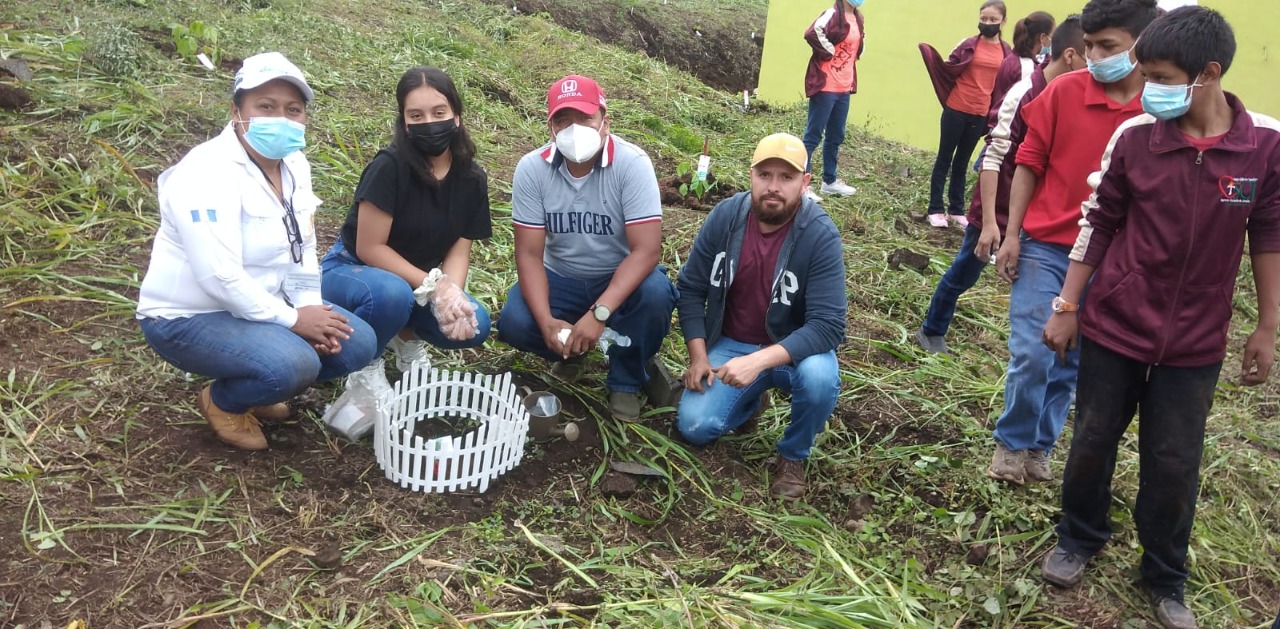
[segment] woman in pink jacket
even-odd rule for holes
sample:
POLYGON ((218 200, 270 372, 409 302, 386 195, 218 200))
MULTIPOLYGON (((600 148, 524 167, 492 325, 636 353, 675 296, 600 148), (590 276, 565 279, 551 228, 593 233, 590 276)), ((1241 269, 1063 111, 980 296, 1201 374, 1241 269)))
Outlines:
MULTIPOLYGON (((857 91, 856 63, 864 49, 864 18, 859 8, 864 0, 836 0, 834 6, 824 11, 806 30, 805 38, 813 50, 805 78, 805 89, 809 102, 807 125, 802 140, 808 152, 810 170, 814 152, 819 144, 823 144, 823 170, 820 188, 822 194, 845 196, 854 194, 857 190, 836 177, 839 147, 844 139, 851 94, 857 91)), ((810 188, 805 194, 816 201, 822 201, 810 188)))

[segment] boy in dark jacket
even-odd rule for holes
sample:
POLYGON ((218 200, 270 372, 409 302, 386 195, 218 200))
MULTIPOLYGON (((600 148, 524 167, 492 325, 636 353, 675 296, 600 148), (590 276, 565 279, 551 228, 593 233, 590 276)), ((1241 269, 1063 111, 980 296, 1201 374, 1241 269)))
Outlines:
POLYGON ((679 275, 678 314, 691 361, 684 378, 686 389, 679 403, 677 425, 682 434, 694 445, 704 445, 743 425, 759 407, 762 394, 775 387, 791 392, 791 419, 779 443, 771 494, 791 501, 802 497, 805 491, 804 462, 836 404, 841 379, 834 349, 844 340, 847 305, 841 236, 829 216, 803 193, 812 176, 804 172, 806 150, 800 139, 784 133, 763 138, 753 155, 750 190, 720 202, 707 218, 679 275))
POLYGON ((1076 344, 1077 328, 1082 333, 1076 421, 1063 483, 1063 518, 1056 529, 1060 540, 1041 568, 1047 582, 1066 587, 1080 583, 1087 562, 1112 535, 1108 515, 1118 445, 1136 410, 1139 414, 1140 480, 1133 516, 1143 550, 1141 573, 1155 604, 1157 618, 1164 627, 1196 627, 1195 618, 1183 604, 1188 546, 1196 504, 1205 427, 1225 353, 1233 292, 1247 234, 1258 301, 1259 321, 1244 346, 1241 382, 1251 386, 1265 381, 1272 366, 1280 305, 1280 121, 1247 111, 1237 97, 1222 90, 1221 78, 1229 68, 1237 46, 1230 26, 1218 13, 1198 6, 1170 11, 1145 31, 1134 52, 1147 81, 1142 100, 1146 114, 1129 120, 1114 133, 1093 184, 1060 298, 1075 303, 1091 278, 1090 298, 1080 314, 1063 311, 1051 317, 1044 330, 1044 342, 1061 356, 1076 344))

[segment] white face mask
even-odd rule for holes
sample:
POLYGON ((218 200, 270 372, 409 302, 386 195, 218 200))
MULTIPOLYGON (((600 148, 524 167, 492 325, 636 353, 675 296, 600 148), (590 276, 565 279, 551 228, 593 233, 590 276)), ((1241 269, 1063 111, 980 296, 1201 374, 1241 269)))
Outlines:
POLYGON ((599 152, 602 145, 602 140, 599 130, 583 125, 573 124, 558 132, 555 137, 555 144, 558 151, 567 159, 575 163, 584 163, 590 160, 599 152))

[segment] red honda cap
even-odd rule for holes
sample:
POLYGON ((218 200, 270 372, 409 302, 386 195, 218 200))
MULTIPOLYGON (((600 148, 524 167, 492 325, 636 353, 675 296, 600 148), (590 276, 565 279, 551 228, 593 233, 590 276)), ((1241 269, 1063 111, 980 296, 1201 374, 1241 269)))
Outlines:
POLYGON ((578 75, 569 75, 553 83, 548 92, 548 118, 552 117, 562 109, 568 107, 588 115, 593 115, 600 109, 606 108, 606 100, 604 92, 592 78, 578 75))

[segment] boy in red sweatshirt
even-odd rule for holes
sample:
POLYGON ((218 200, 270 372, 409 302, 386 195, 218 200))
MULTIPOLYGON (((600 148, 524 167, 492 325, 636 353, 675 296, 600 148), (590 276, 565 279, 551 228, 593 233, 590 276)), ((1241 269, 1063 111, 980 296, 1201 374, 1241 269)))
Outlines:
POLYGON ((1076 345, 1077 329, 1082 333, 1076 421, 1063 481, 1063 518, 1057 527, 1059 542, 1041 566, 1044 580, 1066 588, 1080 582, 1087 561, 1103 547, 1111 535, 1108 513, 1118 445, 1137 409, 1139 416, 1139 487, 1133 515, 1142 549, 1141 572, 1163 627, 1196 627, 1195 618, 1183 604, 1188 546, 1195 512, 1205 428, 1225 354, 1233 293, 1247 235, 1257 294, 1259 321, 1244 346, 1241 382, 1253 386, 1266 380, 1273 362, 1280 309, 1280 121, 1250 112, 1220 84, 1237 48, 1231 27, 1217 12, 1198 6, 1169 11, 1145 32, 1134 50, 1146 83, 1141 102, 1147 114, 1128 121, 1116 131, 1091 182, 1095 191, 1083 208, 1084 215, 1060 299, 1076 303, 1092 277, 1089 300, 1079 315, 1066 311, 1053 316, 1043 331, 1044 343, 1061 356, 1076 345))
POLYGON ((1057 79, 1021 110, 1028 130, 1016 157, 1017 166, 1011 186, 1007 235, 997 255, 996 270, 1004 279, 1013 281, 1010 298, 1010 358, 1005 387, 1005 408, 992 431, 996 446, 987 475, 1014 484, 1050 480, 1050 453, 1063 429, 1074 393, 1078 352, 1072 351, 1061 362, 1041 344, 1041 330, 1055 310, 1076 308, 1076 304, 1057 300, 1079 228, 1080 206, 1089 196, 1088 176, 1097 170, 1108 140, 1119 124, 1141 113, 1142 76, 1136 72, 1131 51, 1140 34, 1156 17, 1156 0, 1091 0, 1080 13, 1089 72, 1071 72, 1057 79))
POLYGON ((945 336, 954 317, 959 297, 975 285, 999 246, 1007 224, 1009 189, 1015 171, 1017 150, 1026 133, 1026 126, 1019 114, 1023 106, 1032 101, 1055 79, 1085 65, 1083 32, 1078 14, 1064 20, 1053 32, 1051 58, 1043 65, 1033 68, 1031 75, 1009 88, 1001 105, 991 111, 979 179, 972 196, 963 240, 951 266, 938 283, 922 324, 915 334, 916 342, 928 353, 949 353, 945 336))

